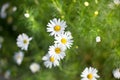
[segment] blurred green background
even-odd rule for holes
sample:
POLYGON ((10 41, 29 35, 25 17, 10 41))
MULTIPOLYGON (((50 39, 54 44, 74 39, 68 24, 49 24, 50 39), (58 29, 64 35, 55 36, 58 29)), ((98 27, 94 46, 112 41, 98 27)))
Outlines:
POLYGON ((98 73, 101 77, 97 80, 115 80, 115 79, 112 74, 113 69, 118 68, 120 67, 120 4, 115 4, 112 0, 0 0, 0 15, 2 15, 2 6, 6 4, 9 4, 8 8, 5 11, 6 16, 0 16, 0 46, 1 44, 0 51, 0 76, 1 76, 0 80, 5 80, 3 79, 5 76, 7 70, 9 74, 8 80, 79 80, 81 79, 80 75, 83 70, 87 67, 91 66, 96 68, 98 69, 98 73), (65 20, 68 26, 66 29, 67 32, 69 30, 72 34, 74 41, 73 45, 70 49, 66 51, 66 57, 60 62, 60 66, 50 69, 45 68, 43 64, 42 58, 48 51, 49 46, 53 44, 54 38, 54 37, 49 36, 49 34, 46 29, 49 21, 50 20, 54 18, 60 18, 61 20, 65 20), (22 33, 26 33, 29 36, 33 37, 33 39, 30 43, 28 51, 24 51, 24 59, 21 65, 19 67, 15 62, 13 58, 14 54, 14 53, 20 50, 17 46, 16 44, 16 40, 17 36, 22 33), (40 71, 34 74, 30 71, 29 67, 32 62, 36 62, 40 64, 40 71), (101 42, 96 43, 96 39, 97 35, 101 37, 101 42), (87 6, 84 5, 85 1, 86 1, 90 4, 87 6), (24 16, 26 13, 30 15, 29 16, 28 18, 24 16))

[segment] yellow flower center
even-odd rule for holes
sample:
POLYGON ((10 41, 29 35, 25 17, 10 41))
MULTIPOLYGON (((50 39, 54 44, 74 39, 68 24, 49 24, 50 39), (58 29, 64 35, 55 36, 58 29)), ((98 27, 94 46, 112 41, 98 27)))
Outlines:
POLYGON ((27 44, 27 40, 24 40, 23 43, 26 44, 27 44))
POLYGON ((91 80, 92 80, 93 76, 90 72, 87 76, 88 79, 91 80))
POLYGON ((61 27, 62 26, 56 25, 54 28, 55 31, 60 31, 61 27))
POLYGON ((64 38, 62 38, 61 41, 64 45, 65 44, 67 43, 67 40, 64 38))
POLYGON ((59 48, 55 48, 56 55, 57 53, 58 55, 61 51, 61 49, 59 48))
POLYGON ((53 62, 55 61, 55 58, 54 57, 50 57, 50 61, 53 62))

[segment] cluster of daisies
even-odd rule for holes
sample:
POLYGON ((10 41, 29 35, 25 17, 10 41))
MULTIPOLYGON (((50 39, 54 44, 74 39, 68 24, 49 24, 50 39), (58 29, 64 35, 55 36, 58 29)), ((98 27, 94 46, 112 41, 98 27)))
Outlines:
POLYGON ((47 54, 45 56, 44 55, 42 59, 44 62, 44 64, 46 68, 52 68, 52 66, 57 67, 55 66, 59 66, 59 61, 65 57, 66 56, 65 51, 71 47, 73 43, 73 38, 70 31, 65 31, 65 29, 67 26, 65 21, 63 20, 57 19, 55 18, 51 20, 50 21, 47 25, 47 32, 50 32, 50 36, 54 36, 55 42, 54 40, 54 45, 49 46, 49 50, 47 54))
MULTIPOLYGON (((48 55, 47 53, 45 56, 41 59, 45 61, 44 63, 45 67, 50 68, 52 68, 52 64, 54 66, 59 66, 59 61, 65 57, 66 56, 65 51, 71 47, 73 43, 73 39, 72 41, 73 38, 70 32, 68 31, 65 32, 65 28, 67 27, 66 22, 62 20, 62 21, 59 19, 53 18, 55 19, 51 20, 50 21, 47 26, 48 26, 47 31, 48 32, 50 32, 50 35, 55 37, 55 41, 54 42, 55 44, 49 47, 48 55)), ((15 62, 19 65, 21 65, 22 62, 24 58, 24 54, 23 50, 27 51, 28 49, 29 44, 32 39, 32 37, 28 37, 28 35, 24 33, 23 33, 19 35, 18 35, 17 39, 17 43, 16 43, 17 45, 21 50, 15 53, 14 58, 15 62)), ((38 71, 39 71, 40 67, 39 64, 38 64, 34 62, 34 63, 31 64, 29 68, 30 68, 30 70, 34 73, 38 71)))
MULTIPOLYGON (((65 57, 66 56, 65 51, 71 47, 73 43, 73 38, 71 34, 71 32, 67 31, 65 33, 65 28, 67 27, 66 22, 62 20, 54 18, 55 19, 51 20, 50 21, 47 26, 48 26, 47 28, 47 32, 50 32, 50 36, 54 36, 55 39, 54 44, 55 45, 49 46, 49 50, 47 54, 45 56, 44 55, 42 59, 44 62, 44 64, 46 68, 52 68, 52 66, 59 66, 59 61, 65 57)), ((19 65, 21 65, 22 62, 24 57, 24 52, 22 50, 23 50, 27 51, 28 49, 29 44, 32 39, 32 37, 27 37, 29 36, 24 33, 20 34, 17 38, 17 45, 21 50, 17 52, 15 53, 14 58, 15 62, 19 65)), ((84 69, 80 76, 83 78, 80 80, 97 80, 97 78, 101 77, 97 74, 98 70, 92 67, 88 67, 84 69)), ((33 62, 30 66, 31 67, 29 67, 32 73, 38 72, 40 69, 40 65, 37 63, 33 62)), ((116 79, 120 79, 120 69, 118 68, 114 70, 113 71, 113 75, 116 79)), ((96 38, 96 42, 100 42, 101 40, 100 36, 97 36, 96 38)))
MULTIPOLYGON (((24 52, 22 50, 23 50, 27 51, 28 49, 29 44, 32 39, 32 37, 28 37, 25 33, 20 34, 17 38, 17 44, 16 42, 17 45, 21 50, 17 52, 15 53, 14 58, 15 62, 19 65, 21 65, 22 62, 24 57, 24 52)), ((34 62, 29 66, 31 67, 29 67, 32 73, 38 72, 40 68, 39 64, 34 62)))

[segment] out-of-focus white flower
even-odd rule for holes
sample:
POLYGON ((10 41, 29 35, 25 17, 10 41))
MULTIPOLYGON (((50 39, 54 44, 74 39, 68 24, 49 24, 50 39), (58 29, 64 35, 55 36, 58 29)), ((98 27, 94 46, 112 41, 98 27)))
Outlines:
POLYGON ((86 7, 89 6, 89 2, 85 1, 84 4, 86 7))
POLYGON ((63 46, 58 44, 54 44, 54 45, 49 47, 49 52, 47 52, 51 55, 49 56, 52 56, 59 60, 64 58, 66 56, 65 53, 66 47, 63 46))
POLYGON ((19 35, 17 39, 17 46, 21 48, 23 50, 28 50, 28 47, 29 43, 32 39, 30 36, 30 38, 24 33, 23 33, 19 35))
POLYGON ((100 13, 97 11, 95 11, 94 14, 96 16, 100 13))
POLYGON ((90 68, 85 68, 85 69, 82 73, 81 75, 82 79, 80 80, 98 80, 95 78, 99 78, 99 75, 97 75, 97 71, 98 72, 95 68, 89 67, 90 68))
POLYGON ((117 79, 120 79, 120 69, 118 68, 114 70, 113 69, 113 73, 112 71, 114 77, 117 79))
POLYGON ((55 67, 60 65, 59 64, 58 58, 57 60, 55 57, 51 56, 48 54, 44 56, 43 56, 42 60, 46 61, 44 63, 44 64, 46 68, 52 68, 53 65, 55 67))
POLYGON ((54 36, 61 34, 61 32, 63 32, 67 26, 65 21, 63 20, 58 19, 54 18, 53 20, 49 20, 51 21, 47 24, 48 28, 47 26, 47 32, 51 32, 50 33, 51 36, 56 35, 54 36))
POLYGON ((17 8, 15 5, 12 9, 13 13, 14 12, 18 9, 17 8))
POLYGON ((15 62, 19 65, 21 65, 22 62, 24 57, 24 53, 21 51, 17 52, 16 52, 14 56, 14 58, 15 62))
POLYGON ((99 36, 96 37, 96 42, 101 42, 101 37, 99 36))
POLYGON ((55 38, 55 44, 59 44, 63 46, 64 46, 69 49, 73 43, 73 38, 70 32, 68 30, 67 32, 63 32, 57 36, 55 38))
POLYGON ((113 0, 114 4, 119 5, 120 5, 120 0, 113 0))
POLYGON ((96 5, 98 2, 98 0, 95 0, 96 5))
POLYGON ((78 49, 79 48, 76 44, 75 48, 78 49))
POLYGON ((9 6, 11 4, 8 3, 7 3, 3 4, 3 6, 1 8, 1 13, 0 14, 1 18, 6 18, 7 15, 6 10, 9 6))
POLYGON ((29 13, 25 13, 24 15, 27 19, 28 18, 30 17, 29 13))
POLYGON ((32 73, 35 73, 39 71, 40 69, 40 65, 37 63, 33 63, 30 65, 30 69, 32 73))
POLYGON ((108 6, 110 9, 114 9, 115 8, 115 4, 112 2, 108 4, 108 6))
POLYGON ((9 79, 11 74, 10 70, 7 70, 4 75, 5 79, 9 79))

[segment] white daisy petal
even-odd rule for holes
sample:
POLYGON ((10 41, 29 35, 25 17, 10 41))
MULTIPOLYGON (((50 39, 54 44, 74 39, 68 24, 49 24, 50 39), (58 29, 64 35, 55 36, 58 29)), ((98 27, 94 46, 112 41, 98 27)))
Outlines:
POLYGON ((59 66, 59 62, 57 60, 53 62, 55 63, 53 65, 55 66, 59 66))
POLYGON ((87 78, 83 78, 80 80, 90 80, 87 78))
POLYGON ((48 57, 44 56, 43 56, 42 60, 48 60, 48 57))

